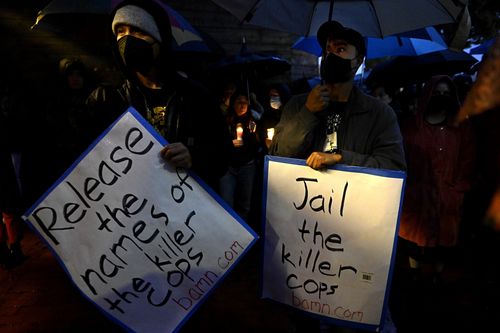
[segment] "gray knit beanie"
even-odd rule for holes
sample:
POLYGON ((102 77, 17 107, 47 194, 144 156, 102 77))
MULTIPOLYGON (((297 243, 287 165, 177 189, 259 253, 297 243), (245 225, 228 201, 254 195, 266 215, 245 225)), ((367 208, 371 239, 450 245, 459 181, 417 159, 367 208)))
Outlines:
POLYGON ((155 22, 153 16, 143 9, 137 6, 133 5, 126 5, 116 11, 112 24, 112 29, 114 34, 116 35, 116 25, 121 24, 125 24, 133 26, 142 30, 150 35, 158 41, 162 42, 161 36, 158 27, 155 22))

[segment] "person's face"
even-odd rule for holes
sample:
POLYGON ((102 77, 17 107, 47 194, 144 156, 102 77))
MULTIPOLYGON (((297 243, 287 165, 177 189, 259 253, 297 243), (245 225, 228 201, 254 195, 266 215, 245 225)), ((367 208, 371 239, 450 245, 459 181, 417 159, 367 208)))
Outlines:
POLYGON ((160 44, 150 35, 142 30, 127 24, 120 24, 115 27, 115 33, 119 51, 124 64, 133 71, 143 73, 150 72, 160 58, 160 44))
POLYGON ((322 62, 320 68, 320 74, 326 83, 344 83, 352 81, 358 68, 361 63, 362 57, 357 57, 358 53, 356 47, 343 39, 335 38, 328 38, 324 49, 322 62))
POLYGON ((272 97, 280 97, 280 95, 277 89, 273 88, 269 90, 269 96, 272 97))
POLYGON ((444 82, 441 82, 437 84, 434 90, 432 95, 435 96, 451 96, 451 90, 448 84, 444 82))
POLYGON ((115 30, 116 39, 117 41, 123 37, 129 35, 139 38, 149 43, 150 44, 154 44, 156 41, 152 36, 145 32, 140 29, 130 25, 124 24, 120 24, 116 26, 116 32, 115 30))
POLYGON ((78 90, 83 88, 84 81, 83 77, 79 71, 78 70, 74 70, 67 74, 67 80, 69 88, 73 90, 78 90))
POLYGON ((247 113, 248 109, 249 102, 246 96, 238 96, 235 101, 233 106, 236 114, 237 116, 241 116, 247 113))
POLYGON ((325 55, 332 53, 344 59, 354 60, 357 55, 357 51, 355 47, 344 40, 340 39, 333 38, 328 38, 326 46, 325 55))

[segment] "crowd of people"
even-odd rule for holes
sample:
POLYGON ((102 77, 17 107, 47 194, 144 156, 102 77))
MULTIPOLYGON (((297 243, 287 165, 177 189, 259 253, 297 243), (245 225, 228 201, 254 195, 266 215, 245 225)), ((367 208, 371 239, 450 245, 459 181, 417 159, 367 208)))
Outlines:
MULTIPOLYGON (((356 166, 406 171, 407 179, 399 230, 398 255, 403 256, 412 274, 407 278, 417 285, 427 280, 436 285, 442 283, 441 273, 454 250, 474 237, 482 228, 487 208, 469 197, 488 181, 486 170, 493 159, 484 157, 484 149, 478 149, 479 126, 472 121, 458 118, 460 107, 474 83, 470 77, 431 76, 426 82, 410 87, 385 87, 381 84, 363 89, 354 84, 354 77, 366 54, 364 38, 358 32, 335 21, 325 22, 318 31, 317 38, 324 52, 320 73, 323 82, 305 93, 292 95, 288 83, 275 83, 249 88, 248 83, 229 80, 211 90, 177 72, 170 47, 172 34, 167 14, 152 1, 126 0, 111 13, 112 52, 124 77, 123 84, 117 87, 97 83, 81 59, 60 59, 58 85, 37 117, 26 116, 21 98, 3 81, 0 86, 1 184, 0 264, 7 269, 20 265, 25 259, 22 249, 23 222, 20 216, 44 191, 64 173, 96 137, 131 105, 169 142, 161 152, 162 157, 174 166, 193 170, 254 229, 260 232, 263 170, 264 156, 272 155, 304 159, 311 168, 320 170, 338 163, 356 166), (28 130, 37 133, 47 150, 43 155, 28 143, 24 135, 28 130), (51 161, 43 165, 33 162, 40 158, 51 161)), ((307 321, 307 329, 299 319, 296 329, 311 332, 311 324, 323 331, 336 330, 326 323, 307 321)))

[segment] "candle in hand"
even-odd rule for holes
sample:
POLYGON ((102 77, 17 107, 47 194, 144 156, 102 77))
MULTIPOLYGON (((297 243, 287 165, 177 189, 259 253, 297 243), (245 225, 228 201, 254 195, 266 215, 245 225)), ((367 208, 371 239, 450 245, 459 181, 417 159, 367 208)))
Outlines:
POLYGON ((243 128, 241 124, 237 124, 236 131, 236 138, 239 142, 240 141, 242 140, 243 132, 243 128))
POLYGON ((268 128, 267 131, 267 138, 270 140, 272 140, 274 135, 274 128, 268 128))

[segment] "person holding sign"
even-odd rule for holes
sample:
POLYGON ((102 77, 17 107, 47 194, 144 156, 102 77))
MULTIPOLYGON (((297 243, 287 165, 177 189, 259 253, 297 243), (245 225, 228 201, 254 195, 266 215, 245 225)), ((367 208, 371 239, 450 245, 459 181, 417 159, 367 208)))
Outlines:
POLYGON ((219 179, 227 170, 231 140, 223 118, 218 109, 217 102, 211 96, 206 89, 177 72, 171 46, 172 40, 172 32, 168 14, 159 2, 152 0, 128 0, 120 2, 111 14, 112 50, 116 60, 126 79, 120 88, 100 87, 91 94, 87 102, 97 121, 97 133, 103 130, 131 105, 151 123, 154 127, 168 142, 161 152, 162 156, 176 167, 191 169, 216 190, 219 179))
MULTIPOLYGON (((308 166, 314 169, 322 169, 338 163, 356 166, 406 171, 406 164, 402 137, 395 112, 385 103, 365 94, 353 84, 356 71, 362 63, 366 52, 365 40, 360 33, 335 21, 328 21, 321 25, 317 34, 317 39, 323 50, 323 58, 320 69, 322 83, 314 88, 309 93, 293 96, 284 108, 280 121, 275 128, 274 136, 269 150, 271 155, 305 159, 308 166)), ((302 317, 292 316, 297 332, 329 331, 333 328, 329 322, 310 320, 302 317)), ((388 331, 394 327, 388 310, 385 320, 385 330, 388 331)), ((346 329, 342 332, 352 332, 357 330, 346 329)), ((336 331, 343 328, 335 327, 336 331)))
POLYGON ((406 170, 402 138, 395 113, 388 105, 364 93, 353 85, 355 73, 363 61, 366 51, 364 39, 361 34, 354 30, 343 26, 338 21, 328 21, 319 28, 317 38, 323 50, 323 58, 320 69, 322 84, 316 86, 310 93, 294 96, 285 106, 280 122, 276 127, 270 150, 270 155, 307 159, 307 165, 318 170, 337 163, 359 166, 397 170, 406 170))

